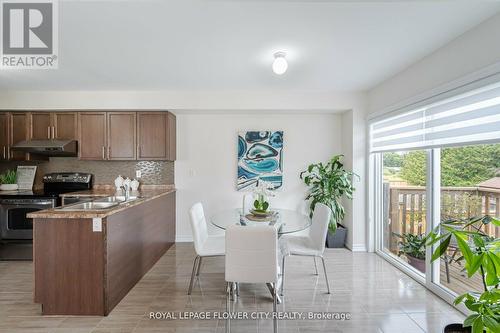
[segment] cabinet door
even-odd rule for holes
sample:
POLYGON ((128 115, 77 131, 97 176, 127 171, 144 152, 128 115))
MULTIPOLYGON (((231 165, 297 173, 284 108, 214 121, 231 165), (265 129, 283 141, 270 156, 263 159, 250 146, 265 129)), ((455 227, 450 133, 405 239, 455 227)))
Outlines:
POLYGON ((171 161, 175 161, 176 159, 176 117, 172 113, 168 112, 168 122, 167 143, 167 148, 168 150, 167 159, 171 161))
POLYGON ((77 114, 74 112, 53 112, 53 118, 52 125, 54 129, 54 134, 53 138, 60 140, 75 140, 77 137, 77 114))
POLYGON ((102 160, 106 159, 106 112, 82 112, 78 114, 78 129, 79 151, 79 157, 83 160, 102 160))
POLYGON ((30 133, 29 138, 32 140, 45 140, 52 139, 52 129, 51 114, 47 112, 31 112, 30 115, 30 133))
POLYGON ((108 136, 107 159, 112 160, 136 160, 136 112, 109 112, 107 116, 108 118, 108 136))
POLYGON ((168 158, 167 140, 168 122, 168 114, 165 112, 139 112, 137 115, 138 159, 145 160, 167 160, 168 158))
POLYGON ((9 114, 7 113, 0 113, 0 160, 8 160, 9 158, 9 114))
MULTIPOLYGON (((28 114, 23 112, 15 112, 11 113, 10 120, 10 147, 14 144, 28 139, 28 126, 29 122, 28 114)), ((11 149, 10 156, 10 160, 26 160, 27 154, 23 152, 13 151, 11 149)))

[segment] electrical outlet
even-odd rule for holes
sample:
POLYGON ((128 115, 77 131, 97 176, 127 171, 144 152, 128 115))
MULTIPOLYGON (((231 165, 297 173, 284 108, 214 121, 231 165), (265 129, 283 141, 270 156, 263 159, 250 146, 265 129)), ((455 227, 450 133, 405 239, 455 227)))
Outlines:
POLYGON ((136 178, 141 178, 142 174, 141 170, 136 170, 136 178))

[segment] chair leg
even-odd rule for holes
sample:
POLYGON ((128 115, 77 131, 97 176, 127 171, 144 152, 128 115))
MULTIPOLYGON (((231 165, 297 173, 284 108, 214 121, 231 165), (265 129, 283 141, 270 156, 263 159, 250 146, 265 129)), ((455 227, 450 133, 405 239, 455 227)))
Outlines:
POLYGON ((316 262, 316 257, 313 257, 315 269, 315 275, 318 275, 317 263, 316 262))
MULTIPOLYGON (((229 313, 230 313, 231 309, 231 298, 232 288, 232 284, 231 282, 227 282, 226 285, 226 312, 229 313)), ((229 316, 226 320, 226 333, 229 333, 230 331, 230 318, 229 316)))
POLYGON ((278 329, 277 314, 277 300, 278 302, 277 287, 278 287, 276 283, 274 284, 273 301, 273 329, 274 333, 277 333, 278 329))
POLYGON ((188 295, 191 295, 192 290, 193 286, 194 278, 197 267, 197 263, 200 258, 198 255, 197 255, 194 260, 193 267, 192 271, 191 278, 188 291, 188 295))
POLYGON ((320 258, 322 259, 323 269, 324 269, 325 279, 327 287, 327 293, 330 294, 330 288, 328 278, 325 262, 324 258, 321 256, 320 258))
POLYGON ((281 275, 282 279, 281 278, 280 294, 281 296, 285 295, 283 293, 285 278, 285 261, 286 255, 283 255, 282 261, 282 265, 281 269, 282 269, 281 275))
POLYGON ((202 257, 200 257, 198 262, 197 273, 196 271, 196 276, 199 276, 202 262, 202 257))

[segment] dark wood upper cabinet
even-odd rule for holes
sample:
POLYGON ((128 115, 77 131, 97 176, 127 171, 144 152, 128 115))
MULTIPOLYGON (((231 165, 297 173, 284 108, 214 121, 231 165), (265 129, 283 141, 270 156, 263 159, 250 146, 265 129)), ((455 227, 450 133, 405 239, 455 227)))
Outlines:
POLYGON ((29 114, 30 122, 29 140, 48 140, 52 139, 52 130, 51 113, 47 112, 33 112, 29 114))
MULTIPOLYGON (((17 143, 28 139, 28 132, 29 122, 28 113, 22 112, 14 112, 10 114, 10 146, 17 143)), ((15 151, 10 150, 10 160, 26 160, 27 154, 23 152, 15 151)))
POLYGON ((171 161, 175 161, 176 159, 176 116, 168 111, 168 139, 167 143, 168 151, 167 159, 171 161))
POLYGON ((52 125, 54 129, 53 139, 64 140, 73 140, 77 139, 77 113, 73 112, 54 112, 52 115, 52 125))
POLYGON ((30 115, 30 140, 38 140, 67 139, 69 140, 76 139, 77 135, 77 114, 74 112, 32 112, 30 115))
POLYGON ((109 112, 107 116, 107 160, 136 160, 136 112, 109 112))
POLYGON ((168 112, 138 112, 137 116, 138 160, 175 160, 175 116, 168 112))
POLYGON ((0 160, 8 160, 9 158, 9 152, 10 148, 9 141, 9 114, 7 113, 0 113, 0 160))
POLYGON ((78 115, 78 128, 79 156, 81 160, 105 160, 107 152, 106 118, 106 112, 80 112, 78 115))

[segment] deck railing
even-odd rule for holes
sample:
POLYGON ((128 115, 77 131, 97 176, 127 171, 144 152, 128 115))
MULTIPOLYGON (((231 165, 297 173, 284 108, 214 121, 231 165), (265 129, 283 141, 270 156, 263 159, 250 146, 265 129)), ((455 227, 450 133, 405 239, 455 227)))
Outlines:
MULTIPOLYGON (((384 220, 388 224, 384 229, 384 239, 389 242, 385 244, 391 251, 396 252, 399 239, 395 234, 401 235, 406 233, 419 234, 423 233, 427 230, 426 219, 426 188, 421 186, 395 186, 388 183, 384 183, 384 220)), ((488 215, 500 217, 500 189, 490 189, 478 187, 441 187, 441 220, 445 220, 451 218, 467 218, 475 216, 488 215)), ((493 237, 499 237, 500 233, 500 228, 490 224, 484 227, 483 231, 493 237)))

